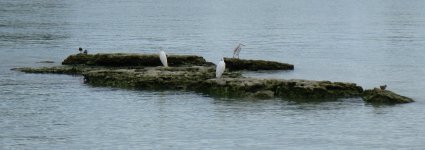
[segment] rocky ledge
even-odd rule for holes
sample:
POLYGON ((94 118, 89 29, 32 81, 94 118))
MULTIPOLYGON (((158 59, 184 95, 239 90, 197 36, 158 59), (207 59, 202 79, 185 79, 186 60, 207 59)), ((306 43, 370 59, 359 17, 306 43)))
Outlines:
POLYGON ((113 69, 115 70, 106 69, 91 71, 83 73, 87 83, 99 86, 107 86, 140 89, 177 89, 190 90, 212 95, 223 97, 243 97, 266 98, 280 97, 285 98, 315 99, 351 97, 358 96, 363 92, 362 88, 353 83, 348 83, 324 81, 298 80, 259 79, 242 77, 238 72, 229 72, 223 75, 223 78, 218 79, 214 78, 214 73, 215 69, 211 67, 195 66, 193 67, 177 67, 173 68, 161 67, 152 67, 140 69, 113 69))
MULTIPOLYGON (((138 66, 143 66, 147 67, 160 66, 162 65, 159 58, 158 54, 138 54, 116 53, 105 53, 103 54, 81 54, 71 55, 65 59, 62 63, 64 65, 76 65, 99 66, 108 66, 117 67, 138 66)), ((182 66, 190 66, 194 65, 203 66, 211 66, 215 64, 208 62, 201 56, 189 55, 168 55, 167 57, 169 66, 177 67, 182 66)))
MULTIPOLYGON (((62 63, 64 65, 76 65, 99 66, 124 67, 132 66, 136 66, 153 67, 162 65, 157 54, 137 54, 115 53, 106 53, 102 54, 81 54, 71 55, 65 59, 62 63)), ((255 71, 260 70, 294 70, 294 65, 290 64, 272 61, 258 60, 251 60, 231 58, 224 58, 226 64, 226 68, 231 71, 244 70, 251 70, 255 71)), ((194 55, 167 55, 168 64, 170 67, 193 66, 214 66, 214 64, 206 61, 203 57, 194 55)))
MULTIPOLYGON (((215 65, 198 56, 184 55, 168 55, 170 67, 162 67, 157 55, 151 54, 146 55, 136 54, 99 54, 91 55, 79 54, 69 56, 64 62, 62 66, 33 68, 17 68, 13 70, 32 73, 80 74, 84 76, 86 83, 96 86, 106 86, 137 89, 184 90, 194 91, 220 97, 239 97, 265 99, 270 98, 309 99, 328 99, 354 97, 361 97, 367 102, 380 102, 399 103, 414 102, 411 99, 401 96, 389 91, 376 89, 363 91, 363 88, 353 83, 323 81, 303 80, 263 79, 243 77, 240 72, 230 71, 226 71, 220 79, 215 78, 215 65)), ((228 70, 239 70, 237 66, 244 66, 253 70, 266 70, 267 66, 271 64, 269 61, 229 59, 226 58, 226 67, 233 66, 234 68, 228 70)))
POLYGON ((380 104, 388 104, 407 103, 414 102, 414 100, 410 98, 403 96, 397 94, 393 92, 388 90, 384 90, 376 88, 372 89, 369 89, 364 91, 362 95, 363 100, 369 103, 380 104))
POLYGON ((276 62, 272 61, 258 60, 250 60, 234 58, 224 58, 224 60, 226 64, 226 66, 230 71, 243 70, 257 71, 260 70, 294 70, 294 65, 285 63, 276 62))

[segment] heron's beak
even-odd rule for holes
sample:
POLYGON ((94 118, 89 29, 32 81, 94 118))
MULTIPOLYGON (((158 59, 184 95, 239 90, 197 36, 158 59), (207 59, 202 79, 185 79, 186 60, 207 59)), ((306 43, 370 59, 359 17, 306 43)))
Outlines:
POLYGON ((240 44, 240 45, 245 46, 244 44, 240 44))

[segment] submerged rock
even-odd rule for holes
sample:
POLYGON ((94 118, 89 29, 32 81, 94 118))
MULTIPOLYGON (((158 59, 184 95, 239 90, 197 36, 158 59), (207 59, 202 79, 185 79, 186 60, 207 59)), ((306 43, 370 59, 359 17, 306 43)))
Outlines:
POLYGON ((40 62, 36 62, 39 63, 56 63, 53 61, 38 61, 40 62))
POLYGON ((234 58, 224 58, 224 60, 226 64, 226 68, 227 68, 232 71, 237 70, 249 70, 253 71, 262 70, 292 70, 294 69, 294 65, 285 63, 276 62, 272 61, 258 60, 249 60, 234 58))
MULTIPOLYGON (((144 67, 162 66, 158 54, 136 54, 114 53, 110 53, 108 54, 81 54, 71 55, 65 59, 62 63, 64 65, 77 65, 100 66, 111 66, 115 67, 136 66, 146 66, 144 67)), ((168 55, 167 57, 169 66, 174 66, 172 67, 181 66, 191 66, 195 65, 200 66, 212 66, 212 63, 206 61, 203 57, 192 55, 168 55)))
POLYGON ((88 70, 90 69, 86 67, 68 66, 56 66, 52 67, 42 67, 32 68, 28 67, 20 68, 14 68, 10 70, 22 71, 20 72, 31 73, 44 73, 61 74, 81 74, 84 70, 88 70))
POLYGON ((410 98, 403 96, 397 94, 393 92, 388 90, 384 90, 376 88, 372 89, 369 89, 364 91, 362 95, 363 100, 370 103, 384 104, 388 104, 407 103, 414 102, 414 100, 410 98))

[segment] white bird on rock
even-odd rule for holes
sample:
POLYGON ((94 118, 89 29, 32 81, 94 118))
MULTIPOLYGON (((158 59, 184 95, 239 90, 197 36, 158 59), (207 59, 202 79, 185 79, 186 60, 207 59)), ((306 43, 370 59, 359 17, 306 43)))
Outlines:
POLYGON ((162 50, 160 50, 159 55, 160 60, 163 65, 163 66, 168 67, 167 57, 165 52, 162 50))
POLYGON ((225 70, 225 63, 223 58, 217 65, 216 68, 216 78, 220 78, 224 72, 225 70))

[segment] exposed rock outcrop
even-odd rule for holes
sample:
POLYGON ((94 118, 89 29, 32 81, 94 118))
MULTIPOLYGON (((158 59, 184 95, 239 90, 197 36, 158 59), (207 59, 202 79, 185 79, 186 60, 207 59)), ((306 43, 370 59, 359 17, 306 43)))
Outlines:
POLYGON ((230 71, 226 71, 220 79, 215 78, 215 66, 200 56, 182 55, 172 55, 168 56, 168 62, 171 67, 163 67, 159 59, 158 55, 152 54, 143 55, 141 54, 82 54, 72 55, 65 59, 62 66, 31 68, 15 68, 14 70, 31 73, 80 74, 84 76, 86 83, 97 86, 107 86, 138 89, 189 90, 221 97, 240 97, 261 99, 278 98, 301 99, 329 99, 338 98, 357 97, 361 96, 366 102, 377 103, 404 103, 413 102, 412 99, 396 94, 390 91, 379 89, 375 89, 363 91, 362 87, 352 83, 291 79, 293 80, 247 78, 242 76, 240 72, 234 72, 234 70, 280 70, 293 69, 293 65, 275 62, 258 60, 245 60, 225 58, 226 66, 230 71))
POLYGON ((243 97, 266 98, 276 97, 289 98, 312 98, 316 99, 325 98, 334 98, 360 96, 362 88, 352 83, 333 82, 325 81, 293 80, 261 79, 242 77, 239 73, 231 72, 224 73, 223 78, 218 79, 214 78, 214 68, 208 67, 194 66, 196 67, 182 67, 172 68, 156 67, 140 69, 99 70, 87 72, 83 74, 89 84, 104 86, 122 87, 140 89, 178 89, 191 90, 208 94, 225 97, 243 97))
MULTIPOLYGON (((99 66, 110 66, 114 67, 135 66, 144 66, 146 67, 161 66, 162 64, 157 54, 136 54, 114 53, 110 53, 106 54, 81 54, 71 55, 65 59, 62 63, 64 65, 76 65, 99 66)), ((208 62, 201 56, 189 55, 168 55, 167 57, 169 66, 173 67, 184 66, 212 66, 214 63, 208 62)))
POLYGON ((382 104, 388 104, 407 103, 414 102, 414 100, 410 98, 403 96, 397 94, 393 92, 388 90, 384 90, 376 88, 372 89, 369 89, 364 91, 362 95, 363 100, 369 103, 382 104))
POLYGON ((276 62, 272 61, 258 60, 250 60, 234 58, 224 58, 225 63, 227 68, 232 71, 239 70, 248 70, 252 71, 263 70, 294 70, 294 65, 285 63, 276 62))

